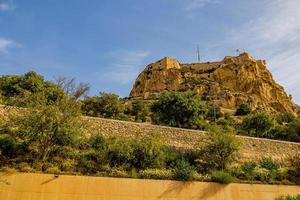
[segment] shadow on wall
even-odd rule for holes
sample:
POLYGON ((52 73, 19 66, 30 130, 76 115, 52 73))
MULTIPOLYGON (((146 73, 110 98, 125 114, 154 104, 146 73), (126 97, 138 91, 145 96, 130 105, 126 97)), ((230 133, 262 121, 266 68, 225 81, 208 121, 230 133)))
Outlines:
MULTIPOLYGON (((177 197, 182 195, 181 192, 184 191, 194 191, 190 188, 195 185, 195 182, 189 182, 191 181, 185 182, 177 182, 177 181, 169 184, 168 189, 164 191, 161 195, 158 196, 159 199, 163 199, 167 198, 171 196, 177 197)), ((204 188, 200 190, 200 194, 194 194, 200 199, 209 199, 209 198, 217 196, 217 193, 224 191, 224 190, 228 185, 217 184, 211 183, 207 183, 207 184, 204 188)), ((193 194, 187 194, 189 196, 193 194)))

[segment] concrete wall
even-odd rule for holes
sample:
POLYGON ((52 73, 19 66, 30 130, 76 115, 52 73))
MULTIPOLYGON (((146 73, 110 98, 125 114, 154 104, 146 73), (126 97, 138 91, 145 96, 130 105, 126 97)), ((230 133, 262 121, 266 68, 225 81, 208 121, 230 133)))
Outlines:
POLYGON ((214 183, 192 182, 187 182, 152 180, 111 178, 61 175, 56 179, 53 175, 39 174, 12 174, 8 175, 0 174, 0 199, 3 200, 152 200, 156 199, 173 200, 187 200, 191 199, 212 200, 273 200, 280 195, 286 194, 295 195, 300 193, 300 186, 292 186, 236 184, 223 185, 214 183))

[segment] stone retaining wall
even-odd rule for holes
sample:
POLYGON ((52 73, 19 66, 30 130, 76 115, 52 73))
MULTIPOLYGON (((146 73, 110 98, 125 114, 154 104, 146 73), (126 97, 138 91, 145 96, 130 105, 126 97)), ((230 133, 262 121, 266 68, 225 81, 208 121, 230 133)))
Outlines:
MULTIPOLYGON (((162 135, 166 144, 179 148, 189 149, 202 142, 204 142, 207 137, 207 132, 201 131, 161 126, 153 125, 145 123, 126 122, 122 121, 108 119, 85 117, 85 118, 92 125, 94 129, 107 136, 114 136, 133 137, 137 135, 143 136, 155 134, 159 134, 162 135)), ((263 157, 271 157, 275 159, 281 159, 287 156, 300 152, 300 143, 289 142, 266 139, 249 137, 241 136, 237 136, 241 141, 240 153, 243 159, 257 159, 263 157)))
MULTIPOLYGON (((172 146, 179 148, 188 149, 192 148, 199 143, 204 142, 207 137, 207 132, 187 129, 174 128, 162 126, 153 125, 145 123, 128 122, 108 119, 88 117, 84 117, 84 120, 91 124, 94 129, 106 136, 112 136, 133 137, 138 135, 145 136, 155 134, 159 134, 163 137, 166 144, 172 146)), ((266 139, 257 138, 241 136, 237 136, 241 141, 240 153, 243 159, 257 159, 263 157, 271 157, 275 159, 281 159, 289 155, 295 154, 300 152, 300 143, 296 143, 266 139)), ((15 113, 19 112, 19 108, 4 106, 0 106, 0 118, 7 118, 8 113, 15 112, 15 113)))

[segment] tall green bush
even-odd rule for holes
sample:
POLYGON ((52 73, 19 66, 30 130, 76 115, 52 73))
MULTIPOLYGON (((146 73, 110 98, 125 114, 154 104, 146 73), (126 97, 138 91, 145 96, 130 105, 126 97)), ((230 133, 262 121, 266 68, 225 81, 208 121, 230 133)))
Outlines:
POLYGON ((83 130, 83 126, 82 122, 79 118, 80 113, 79 106, 75 100, 71 98, 64 98, 64 99, 55 104, 49 105, 44 105, 34 109, 27 109, 16 116, 12 116, 2 127, 9 134, 14 136, 30 146, 31 152, 38 156, 36 158, 44 161, 47 160, 50 153, 56 146, 71 145, 76 145, 83 130))
POLYGON ((291 140, 300 142, 300 118, 298 118, 294 119, 292 122, 291 121, 288 125, 289 136, 291 140))
POLYGON ((201 99, 196 93, 190 92, 165 92, 160 95, 158 100, 152 104, 151 109, 153 116, 153 121, 158 124, 161 124, 175 127, 190 128, 197 128, 197 120, 203 116, 207 111, 205 104, 199 99, 201 99))
POLYGON ((241 129, 246 132, 247 135, 258 137, 265 137, 267 133, 275 124, 275 122, 273 118, 269 115, 265 113, 260 112, 256 112, 254 113, 249 115, 245 117, 241 125, 241 129))
POLYGON ((219 170, 224 170, 228 164, 229 164, 236 159, 237 153, 239 149, 239 142, 237 138, 235 136, 233 132, 223 132, 223 130, 217 127, 214 127, 208 135, 209 136, 208 140, 206 144, 199 147, 199 165, 202 166, 204 171, 219 170))
POLYGON ((101 93, 97 96, 91 97, 86 97, 82 102, 82 107, 83 113, 90 116, 99 117, 112 118, 116 118, 121 114, 124 112, 124 106, 121 100, 118 95, 110 93, 100 92, 101 93))

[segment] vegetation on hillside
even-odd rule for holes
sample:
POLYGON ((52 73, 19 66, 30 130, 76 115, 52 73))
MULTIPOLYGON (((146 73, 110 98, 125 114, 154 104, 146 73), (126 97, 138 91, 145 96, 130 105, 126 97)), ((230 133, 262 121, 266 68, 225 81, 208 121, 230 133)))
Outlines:
POLYGON ((68 80, 65 78, 58 78, 55 83, 50 81, 46 81, 43 77, 34 72, 29 72, 20 76, 4 76, 0 77, 0 102, 3 104, 31 108, 39 107, 41 105, 51 105, 56 104, 69 96, 76 98, 83 114, 88 116, 109 118, 128 121, 145 122, 151 122, 157 124, 183 128, 203 130, 209 130, 215 126, 219 126, 223 128, 234 130, 239 134, 249 136, 300 142, 300 118, 296 118, 292 113, 282 113, 275 115, 271 115, 259 110, 251 110, 247 104, 241 104, 233 115, 228 113, 222 113, 221 109, 202 100, 196 93, 190 92, 165 92, 161 94, 159 99, 152 102, 148 102, 141 100, 130 100, 121 98, 116 94, 101 92, 97 95, 92 97, 86 96, 89 86, 82 83, 76 87, 74 79, 68 80))
POLYGON ((223 114, 218 109, 218 119, 212 119, 209 106, 204 102, 194 92, 164 92, 157 101, 147 102, 140 100, 125 100, 114 94, 101 93, 97 96, 91 97, 85 96, 89 86, 85 84, 76 85, 74 79, 68 80, 64 78, 58 79, 56 83, 46 81, 39 75, 32 71, 22 76, 4 76, 0 78, 0 88, 1 100, 3 104, 27 107, 16 114, 11 116, 7 119, 0 121, 0 166, 3 170, 11 168, 24 172, 68 173, 105 176, 187 180, 195 180, 216 181, 222 183, 228 183, 234 181, 257 181, 269 183, 300 183, 300 156, 296 155, 281 162, 275 161, 270 158, 264 158, 258 161, 241 162, 238 158, 239 142, 235 136, 236 133, 258 137, 299 141, 300 119, 286 113, 276 116, 272 116, 260 111, 249 111, 242 105, 237 115, 245 115, 240 122, 233 116, 227 113, 223 114), (165 146, 163 140, 163 135, 155 134, 147 137, 125 138, 108 138, 89 128, 88 124, 83 124, 81 117, 82 113, 91 116, 142 122, 150 120, 154 123, 177 127, 199 129, 208 131, 208 138, 199 142, 198 148, 188 151, 184 151, 165 146))

